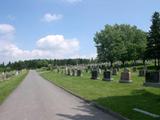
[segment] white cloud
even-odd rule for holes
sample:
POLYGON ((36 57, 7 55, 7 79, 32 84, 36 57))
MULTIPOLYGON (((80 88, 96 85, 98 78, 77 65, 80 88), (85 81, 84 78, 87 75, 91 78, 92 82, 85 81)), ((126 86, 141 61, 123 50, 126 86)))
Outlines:
POLYGON ((4 62, 5 60, 5 62, 12 61, 23 60, 34 59, 47 58, 51 57, 51 55, 48 51, 44 51, 36 49, 32 50, 33 51, 25 50, 21 49, 16 46, 17 45, 10 43, 8 43, 4 45, 5 46, 1 48, 0 51, 0 62, 4 62))
POLYGON ((49 35, 45 37, 40 39, 40 40, 37 41, 37 45, 39 49, 49 50, 58 52, 66 54, 67 53, 71 53, 78 50, 79 48, 79 41, 76 39, 71 39, 69 40, 65 39, 63 35, 49 35))
POLYGON ((7 61, 5 62, 12 61, 22 60, 35 59, 52 59, 57 58, 55 59, 69 58, 72 56, 74 56, 79 53, 79 41, 76 39, 65 39, 63 35, 49 35, 45 37, 38 40, 36 46, 37 44, 37 48, 36 48, 32 50, 25 50, 21 49, 14 44, 10 42, 5 42, 0 41, 0 46, 1 44, 0 51, 0 62, 7 61))
POLYGON ((43 17, 42 21, 43 20, 45 22, 51 22, 56 21, 62 19, 63 16, 60 14, 56 14, 46 13, 43 17))
POLYGON ((12 40, 14 36, 15 30, 14 26, 13 26, 9 24, 0 24, 0 41, 5 40, 5 41, 12 40))
POLYGON ((12 25, 8 24, 0 24, 0 34, 5 34, 12 33, 16 30, 15 29, 12 25))

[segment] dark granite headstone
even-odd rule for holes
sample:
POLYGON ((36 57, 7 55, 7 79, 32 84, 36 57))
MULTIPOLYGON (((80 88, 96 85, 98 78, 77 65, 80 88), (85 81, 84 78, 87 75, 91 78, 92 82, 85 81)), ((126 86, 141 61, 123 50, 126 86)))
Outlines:
POLYGON ((160 75, 158 74, 160 74, 157 70, 156 72, 147 72, 146 74, 146 78, 145 76, 146 80, 145 78, 146 82, 148 82, 156 83, 160 82, 160 77, 159 79, 160 75))
POLYGON ((103 80, 110 81, 112 80, 111 76, 111 72, 109 71, 104 71, 103 76, 103 80))
POLYGON ((95 80, 98 79, 98 70, 92 70, 91 73, 91 79, 95 80))
POLYGON ((144 85, 151 86, 160 87, 160 72, 158 71, 147 71, 145 77, 145 81, 144 85))

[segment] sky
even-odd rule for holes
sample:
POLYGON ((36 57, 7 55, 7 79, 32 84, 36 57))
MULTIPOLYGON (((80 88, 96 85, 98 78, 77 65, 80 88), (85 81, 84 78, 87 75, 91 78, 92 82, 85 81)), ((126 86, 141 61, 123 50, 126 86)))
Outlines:
POLYGON ((95 33, 100 30, 104 28, 104 25, 108 24, 112 25, 117 24, 125 24, 136 25, 138 28, 148 32, 151 24, 151 17, 155 11, 160 11, 160 0, 107 0, 1 0, 0 7, 0 63, 4 62, 31 59, 52 59, 75 58, 89 58, 96 57, 96 51, 95 44, 93 40, 95 33))

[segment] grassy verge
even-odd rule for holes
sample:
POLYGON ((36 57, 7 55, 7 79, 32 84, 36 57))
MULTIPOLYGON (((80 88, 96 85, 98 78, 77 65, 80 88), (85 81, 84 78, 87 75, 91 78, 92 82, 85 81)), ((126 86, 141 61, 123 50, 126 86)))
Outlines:
POLYGON ((139 108, 155 114, 159 114, 160 116, 160 90, 159 88, 145 87, 143 86, 144 78, 142 77, 138 77, 138 73, 133 73, 132 76, 133 83, 129 84, 130 83, 124 84, 126 83, 119 83, 120 73, 116 76, 114 76, 114 80, 111 82, 102 81, 102 75, 99 80, 91 80, 90 78, 90 74, 88 73, 84 73, 83 77, 74 77, 66 76, 62 74, 51 71, 47 72, 42 72, 41 74, 44 78, 56 83, 57 84, 69 90, 70 90, 76 94, 83 97, 87 99, 95 102, 107 108, 109 108, 113 111, 117 112, 126 117, 132 120, 157 120, 149 116, 144 115, 144 114, 133 111, 133 108, 139 108))
POLYGON ((0 83, 0 105, 8 96, 20 83, 25 77, 27 75, 28 71, 24 70, 26 71, 24 71, 17 76, 14 76, 5 81, 1 82, 0 83))

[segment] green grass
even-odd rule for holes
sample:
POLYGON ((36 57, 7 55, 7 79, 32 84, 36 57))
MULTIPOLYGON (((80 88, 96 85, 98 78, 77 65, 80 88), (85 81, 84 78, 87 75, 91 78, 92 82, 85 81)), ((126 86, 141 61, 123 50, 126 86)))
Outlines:
POLYGON ((25 70, 17 76, 14 76, 5 81, 1 82, 0 83, 0 105, 9 95, 20 83, 25 77, 27 75, 28 71, 25 70))
POLYGON ((87 99, 95 102, 107 108, 109 108, 113 111, 117 112, 126 117, 132 120, 156 120, 156 119, 149 116, 144 115, 144 114, 133 111, 133 108, 139 108, 150 112, 155 114, 159 114, 160 116, 160 88, 147 87, 143 87, 144 77, 138 77, 138 73, 133 73, 132 76, 133 83, 119 83, 120 73, 116 76, 114 76, 114 80, 111 82, 102 81, 102 74, 99 80, 92 80, 90 79, 90 75, 89 73, 85 73, 84 72, 83 77, 74 77, 68 76, 58 73, 52 71, 48 71, 48 72, 41 73, 41 74, 44 78, 49 80, 69 90, 70 90, 74 93, 87 99))

